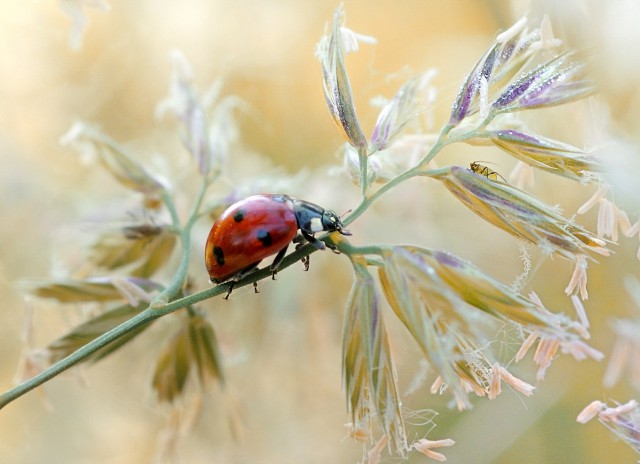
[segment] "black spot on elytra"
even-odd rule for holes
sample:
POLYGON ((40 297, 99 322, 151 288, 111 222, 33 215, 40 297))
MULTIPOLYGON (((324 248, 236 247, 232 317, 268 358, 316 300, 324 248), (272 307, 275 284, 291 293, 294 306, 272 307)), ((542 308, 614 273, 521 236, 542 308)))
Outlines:
POLYGON ((259 229, 257 232, 256 236, 265 248, 266 247, 270 246, 272 243, 272 238, 268 231, 267 231, 263 229, 259 229))
POLYGON ((245 212, 243 209, 239 209, 234 213, 233 218, 236 223, 240 223, 244 218, 246 213, 245 212))
POLYGON ((218 265, 223 266, 225 262, 223 249, 219 247, 214 247, 213 249, 213 253, 215 258, 218 265))

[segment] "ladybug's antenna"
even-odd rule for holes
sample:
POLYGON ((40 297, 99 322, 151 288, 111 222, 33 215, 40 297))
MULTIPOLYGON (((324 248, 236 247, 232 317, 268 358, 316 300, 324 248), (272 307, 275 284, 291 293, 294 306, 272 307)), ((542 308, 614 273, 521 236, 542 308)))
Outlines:
POLYGON ((341 219, 353 210, 349 209, 339 216, 340 224, 341 227, 337 229, 340 234, 349 236, 353 234, 348 230, 343 228, 342 227, 341 219))

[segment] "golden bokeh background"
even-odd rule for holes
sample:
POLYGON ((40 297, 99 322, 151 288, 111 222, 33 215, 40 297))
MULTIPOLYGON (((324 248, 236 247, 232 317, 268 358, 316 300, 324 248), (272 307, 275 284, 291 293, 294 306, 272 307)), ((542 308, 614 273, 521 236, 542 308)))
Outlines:
MULTIPOLYGON (((171 74, 170 50, 180 49, 192 65, 196 85, 201 89, 222 78, 224 94, 237 94, 252 106, 249 116, 241 118, 242 151, 237 152, 230 177, 235 183, 262 174, 290 176, 304 169, 312 179, 291 193, 342 212, 356 205, 357 191, 347 180, 327 175, 327 166, 340 164, 336 153, 342 141, 326 110, 314 48, 338 2, 307 0, 110 1, 110 11, 86 8, 87 26, 80 49, 73 51, 68 43, 73 24, 57 2, 0 2, 0 338, 0 390, 11 388, 24 346, 22 335, 27 307, 35 306, 33 342, 42 347, 78 322, 77 308, 63 310, 51 304, 24 303, 19 282, 59 275, 65 264, 83 259, 81 245, 97 221, 126 217, 135 200, 106 174, 59 144, 59 139, 77 119, 94 123, 131 150, 153 170, 183 186, 191 174, 171 118, 155 119, 153 110, 166 94, 171 74)), ((307 274, 292 266, 274 282, 264 282, 260 296, 241 290, 228 302, 216 299, 205 304, 221 340, 228 379, 226 388, 206 395, 192 427, 179 438, 183 462, 258 463, 355 463, 362 458, 362 447, 346 437, 347 412, 341 386, 340 361, 342 315, 352 278, 346 259, 319 252, 307 274)), ((525 13, 537 21, 548 12, 557 35, 574 47, 592 50, 593 74, 602 91, 598 103, 584 102, 522 116, 536 132, 584 147, 619 146, 611 155, 612 179, 619 192, 616 199, 636 220, 640 195, 639 118, 640 37, 635 2, 418 0, 346 0, 347 26, 379 40, 346 60, 364 132, 370 133, 377 113, 367 102, 377 95, 391 96, 408 76, 435 66, 438 104, 433 110, 438 123, 445 121, 461 80, 496 35, 525 13)), ((0 463, 151 463, 166 440, 162 435, 172 411, 156 403, 150 389, 152 362, 172 324, 170 317, 126 349, 94 366, 63 375, 0 411, 0 463)), ((453 438, 457 445, 444 451, 452 463, 570 463, 635 462, 637 456, 596 421, 582 426, 574 421, 579 411, 593 399, 626 401, 638 395, 623 382, 613 390, 601 387, 606 364, 560 357, 530 399, 508 391, 495 401, 477 401, 475 410, 460 413, 447 409, 445 399, 428 394, 428 385, 404 398, 407 409, 436 409, 440 414, 429 438, 453 438)), ((354 243, 411 243, 448 250, 471 261, 508 284, 522 271, 517 242, 474 216, 434 183, 414 181, 391 192, 353 226, 354 243)), ((587 309, 592 321, 592 345, 609 355, 615 340, 608 321, 636 314, 622 281, 629 275, 639 277, 636 238, 623 240, 612 257, 591 265, 587 309)), ((572 312, 563 290, 572 272, 568 262, 547 259, 531 284, 550 308, 572 312)), ((571 216, 594 189, 540 174, 534 191, 547 204, 558 204, 571 216)), ((392 317, 388 317, 401 383, 406 390, 418 368, 418 352, 392 317)), ((492 148, 450 147, 438 158, 443 165, 489 159, 507 173, 514 162, 492 148)), ((534 381, 534 367, 526 362, 514 370, 527 381, 534 381)), ((192 271, 197 290, 207 285, 197 258, 192 271)), ((422 438, 428 427, 415 425, 408 439, 422 438)), ((202 224, 195 241, 200 249, 209 224, 202 224)), ((593 229, 596 218, 593 212, 578 220, 593 229)), ((412 455, 408 462, 426 462, 426 457, 412 455)))

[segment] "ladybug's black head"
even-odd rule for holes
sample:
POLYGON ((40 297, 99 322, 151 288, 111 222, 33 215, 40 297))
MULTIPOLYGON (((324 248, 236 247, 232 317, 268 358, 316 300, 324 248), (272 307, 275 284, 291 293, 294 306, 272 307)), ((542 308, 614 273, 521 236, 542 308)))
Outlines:
POLYGON ((329 232, 337 231, 344 235, 352 235, 349 231, 343 229, 344 226, 339 216, 334 212, 330 210, 326 210, 320 206, 306 201, 293 199, 293 208, 300 230, 304 233, 312 235, 315 233, 324 231, 329 232))
POLYGON ((343 228, 344 226, 340 218, 334 211, 330 210, 324 210, 321 219, 323 230, 330 232, 337 231, 343 235, 353 235, 349 231, 343 228))

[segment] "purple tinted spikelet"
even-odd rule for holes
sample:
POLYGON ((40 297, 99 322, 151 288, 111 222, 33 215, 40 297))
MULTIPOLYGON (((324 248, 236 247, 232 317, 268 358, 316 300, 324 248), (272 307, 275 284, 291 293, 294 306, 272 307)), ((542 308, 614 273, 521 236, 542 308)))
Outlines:
POLYGON ((537 135, 527 134, 511 129, 495 130, 490 133, 490 139, 494 144, 514 157, 534 167, 575 180, 591 180, 593 173, 602 172, 605 168, 596 158, 573 146, 537 135))
POLYGON ((454 126, 458 125, 463 119, 472 112, 473 105, 478 96, 481 80, 483 77, 488 80, 491 74, 493 67, 499 48, 498 44, 494 44, 479 62, 478 61, 472 70, 467 76, 452 107, 452 111, 449 121, 449 125, 454 126))
POLYGON ((540 65, 522 76, 508 86, 491 105, 493 110, 500 112, 516 111, 544 107, 554 106, 586 97, 594 92, 594 84, 587 79, 585 64, 579 61, 579 55, 575 52, 566 52, 540 65))
POLYGON ((379 418, 381 427, 399 454, 403 455, 407 447, 405 429, 403 420, 395 370, 386 329, 381 311, 379 292, 376 287, 372 275, 360 264, 355 264, 356 276, 347 307, 343 330, 343 379, 353 428, 367 430, 371 427, 370 414, 375 412, 379 418))
POLYGON ((535 332, 565 348, 581 343, 576 323, 563 316, 540 310, 538 303, 490 277, 472 264, 452 254, 413 246, 394 246, 384 251, 382 255, 384 262, 379 268, 379 276, 384 295, 397 317, 407 329, 432 367, 436 370, 441 382, 449 387, 458 408, 463 409, 470 407, 468 392, 472 391, 479 396, 495 397, 497 391, 489 387, 496 360, 490 347, 489 337, 495 324, 509 323, 519 326, 526 332, 535 332))
POLYGON ((567 52, 553 55, 551 59, 545 58, 549 55, 540 53, 558 45, 561 41, 548 39, 538 28, 530 31, 526 28, 526 21, 520 20, 510 29, 499 35, 496 40, 468 74, 454 102, 448 125, 454 128, 464 120, 480 112, 480 117, 492 119, 497 114, 534 108, 557 105, 582 98, 592 93, 594 85, 586 78, 585 66, 576 52, 567 52), (532 69, 532 63, 542 61, 541 64, 532 69), (489 101, 483 101, 483 91, 489 101))
POLYGON ((466 206, 483 219, 517 237, 534 244, 549 252, 558 254, 574 261, 580 256, 593 252, 605 255, 609 254, 605 241, 600 239, 582 227, 567 220, 555 209, 545 204, 523 191, 504 183, 496 182, 459 166, 450 166, 439 170, 433 177, 441 181, 450 192, 466 206))
POLYGON ((339 7, 335 12, 330 34, 323 37, 318 45, 316 53, 322 65, 323 87, 327 107, 334 121, 346 140, 353 146, 357 148, 367 147, 367 141, 361 128, 357 117, 345 63, 345 53, 341 31, 344 15, 343 7, 339 7))
POLYGON ((506 37, 500 35, 475 65, 464 81, 453 105, 449 121, 449 126, 456 126, 467 117, 477 113, 479 109, 479 95, 481 83, 483 78, 488 85, 491 93, 505 85, 517 72, 521 70, 536 50, 535 44, 539 41, 540 35, 538 29, 530 32, 525 28, 526 22, 521 20, 513 26, 513 33, 506 37))
POLYGON ((424 97, 430 81, 436 73, 433 69, 420 75, 410 79, 404 84, 393 98, 383 107, 378 116, 371 138, 369 154, 388 148, 402 132, 404 128, 416 118, 424 109, 426 99, 424 97))

